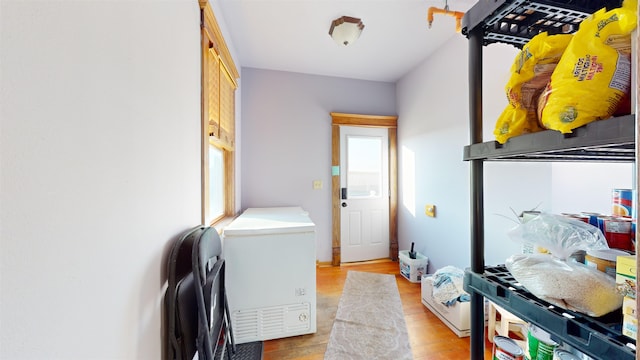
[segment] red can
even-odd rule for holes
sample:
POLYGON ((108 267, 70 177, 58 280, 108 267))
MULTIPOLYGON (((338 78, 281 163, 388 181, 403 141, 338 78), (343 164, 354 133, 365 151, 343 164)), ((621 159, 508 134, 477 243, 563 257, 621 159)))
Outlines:
POLYGON ((513 340, 507 337, 501 336, 494 336, 493 343, 492 360, 524 360, 524 350, 513 340))
POLYGON ((603 232, 608 244, 610 248, 628 250, 633 250, 632 233, 631 231, 632 227, 632 222, 630 218, 615 217, 611 217, 604 220, 603 225, 604 230, 603 232))
POLYGON ((563 216, 581 221, 587 223, 589 223, 589 219, 590 219, 588 215, 578 214, 566 213, 562 213, 563 216))

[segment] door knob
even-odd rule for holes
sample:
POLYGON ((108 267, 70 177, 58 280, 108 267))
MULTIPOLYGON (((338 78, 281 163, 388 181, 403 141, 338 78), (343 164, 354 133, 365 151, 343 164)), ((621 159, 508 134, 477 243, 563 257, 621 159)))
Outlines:
POLYGON ((347 207, 347 203, 346 202, 342 202, 341 206, 343 207, 347 207))

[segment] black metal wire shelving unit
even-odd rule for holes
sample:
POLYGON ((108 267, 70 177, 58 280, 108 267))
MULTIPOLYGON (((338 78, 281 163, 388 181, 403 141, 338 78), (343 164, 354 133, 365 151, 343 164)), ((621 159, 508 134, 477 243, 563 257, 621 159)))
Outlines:
POLYGON ((636 359, 635 341, 620 334, 620 316, 612 314, 596 318, 554 307, 531 294, 516 283, 504 266, 486 267, 484 263, 483 165, 484 161, 543 161, 636 162, 636 123, 634 114, 590 123, 566 135, 550 130, 511 138, 504 145, 494 141, 482 142, 482 47, 495 43, 506 43, 521 49, 535 34, 546 31, 550 34, 575 32, 582 20, 603 7, 613 8, 621 6, 621 1, 593 1, 503 0, 491 1, 481 0, 464 15, 462 22, 462 32, 469 40, 470 145, 464 147, 464 160, 470 162, 471 190, 471 268, 465 272, 464 288, 471 296, 471 360, 481 360, 484 356, 484 297, 518 316, 549 332, 555 340, 569 344, 595 359, 636 359))

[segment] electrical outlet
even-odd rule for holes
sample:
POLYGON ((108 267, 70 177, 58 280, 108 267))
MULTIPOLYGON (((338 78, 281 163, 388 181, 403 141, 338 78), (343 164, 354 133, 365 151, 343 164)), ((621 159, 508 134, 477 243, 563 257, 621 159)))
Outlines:
POLYGON ((316 190, 322 189, 323 185, 321 180, 314 180, 313 183, 313 189, 316 190))
POLYGON ((436 206, 431 204, 427 204, 425 207, 425 213, 427 216, 434 217, 436 216, 436 206))

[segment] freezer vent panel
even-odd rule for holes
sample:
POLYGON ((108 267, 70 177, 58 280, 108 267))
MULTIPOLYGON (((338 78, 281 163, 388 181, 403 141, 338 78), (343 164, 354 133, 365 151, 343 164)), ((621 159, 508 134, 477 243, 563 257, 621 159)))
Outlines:
POLYGON ((246 310, 242 311, 237 311, 233 313, 232 320, 231 324, 234 335, 234 337, 237 342, 241 342, 241 339, 252 339, 248 341, 251 341, 258 338, 259 331, 258 330, 259 318, 259 314, 258 310, 246 310))
POLYGON ((232 327, 235 339, 237 343, 261 340, 266 340, 304 333, 310 329, 312 315, 310 309, 310 303, 293 304, 255 309, 235 311, 232 315, 232 327))

